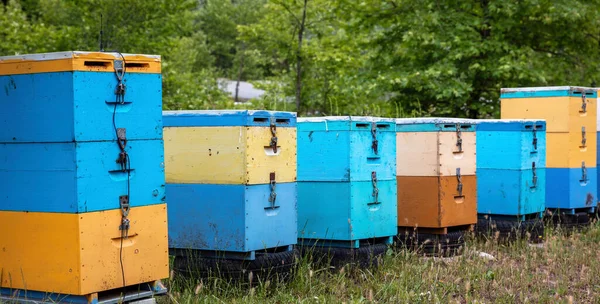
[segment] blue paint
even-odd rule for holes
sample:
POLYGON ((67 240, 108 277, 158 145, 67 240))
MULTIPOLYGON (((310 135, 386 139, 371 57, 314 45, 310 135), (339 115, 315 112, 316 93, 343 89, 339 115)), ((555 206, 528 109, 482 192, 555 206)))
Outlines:
POLYGON ((298 181, 372 181, 372 172, 376 172, 377 180, 391 180, 396 178, 396 137, 394 125, 390 120, 381 120, 374 118, 376 128, 377 154, 373 148, 373 138, 370 122, 361 121, 341 120, 345 117, 335 118, 337 119, 312 121, 303 120, 298 122, 297 148, 298 162, 298 181))
POLYGON ((477 126, 476 138, 477 156, 477 170, 484 169, 509 169, 513 170, 524 169, 532 169, 534 162, 536 168, 542 169, 546 167, 546 138, 545 123, 541 122, 536 123, 535 134, 533 128, 532 123, 528 122, 500 123, 481 121, 477 126), (537 128, 543 125, 543 128, 537 128))
POLYGON ((597 167, 587 167, 587 182, 582 182, 582 168, 546 168, 546 204, 547 208, 556 209, 574 209, 596 207, 597 183, 597 167))
MULTIPOLYGON (((115 104, 115 90, 117 83, 115 73, 99 72, 63 72, 0 76, 0 115, 0 120, 3 126, 0 130, 0 143, 97 141, 116 140, 116 136, 112 121, 115 104)), ((162 79, 160 74, 136 73, 126 73, 124 82, 126 86, 125 103, 116 105, 116 125, 120 128, 126 128, 128 140, 153 139, 162 139, 162 79)))
MULTIPOLYGON (((0 144, 0 210, 12 211, 77 213, 119 209, 119 196, 127 194, 127 173, 122 171, 116 161, 119 155, 120 150, 116 142, 86 142, 74 143, 24 143, 0 144)), ((127 151, 130 156, 131 165, 130 184, 130 207, 144 206, 164 203, 163 140, 137 140, 127 142, 127 151)))
POLYGON ((546 132, 546 124, 545 120, 532 120, 502 119, 483 119, 478 121, 476 128, 477 132, 484 131, 513 132, 517 131, 526 132, 531 132, 535 125, 535 130, 539 132, 546 132))
MULTIPOLYGON (((380 181, 377 184, 379 190, 378 203, 375 203, 373 195, 373 187, 371 182, 298 182, 298 237, 302 239, 347 241, 394 236, 397 232, 397 210, 396 179, 392 180, 380 181)), ((358 241, 354 247, 358 247, 358 241)))
POLYGON ((249 185, 181 184, 167 184, 167 190, 169 233, 169 247, 179 249, 214 250, 240 252, 246 252, 297 244, 297 222, 296 183, 282 183, 275 186, 277 195, 274 209, 269 201, 270 192, 270 185, 249 185))
POLYGON ((198 111, 163 111, 164 127, 205 127, 228 126, 239 126, 266 127, 270 126, 272 118, 277 127, 296 127, 296 113, 288 112, 264 111, 238 110, 202 110, 198 111))
POLYGON ((556 97, 581 97, 584 91, 587 98, 597 98, 597 91, 592 88, 569 86, 563 86, 561 87, 541 87, 519 88, 505 88, 501 89, 501 99, 514 98, 533 98, 556 97))
POLYGON ((542 212, 545 210, 546 190, 546 169, 542 167, 535 170, 537 179, 534 183, 533 170, 481 169, 478 168, 477 177, 477 194, 478 214, 499 215, 510 215, 519 216, 542 212))

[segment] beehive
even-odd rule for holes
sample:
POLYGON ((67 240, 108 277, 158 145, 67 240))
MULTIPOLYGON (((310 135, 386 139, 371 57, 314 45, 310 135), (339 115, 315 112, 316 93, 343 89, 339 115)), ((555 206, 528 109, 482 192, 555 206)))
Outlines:
POLYGON ((294 113, 244 110, 240 111, 164 111, 165 164, 169 205, 169 248, 211 251, 218 250, 236 257, 240 254, 247 259, 254 259, 254 251, 293 245, 297 243, 296 170, 296 118, 294 113))
POLYGON ((504 119, 545 119, 547 124, 546 188, 546 206, 551 209, 560 209, 573 212, 582 209, 589 211, 596 207, 597 179, 596 163, 597 157, 597 135, 595 134, 597 126, 597 92, 590 88, 566 86, 558 87, 515 88, 501 89, 501 114, 504 119))
POLYGON ((162 134, 160 56, 108 53, 64 52, 20 56, 0 57, 0 86, 4 89, 0 96, 4 111, 0 111, 0 180, 0 230, 4 231, 0 243, 0 284, 5 288, 70 295, 92 296, 103 291, 155 281, 168 276, 168 255, 162 134))
POLYGON ((477 222, 476 142, 475 125, 473 120, 444 118, 418 118, 414 119, 396 119, 397 148, 398 226, 410 228, 416 227, 430 229, 434 233, 445 230, 446 228, 472 225, 477 222))
POLYGON ((479 215, 490 215, 494 217, 501 217, 505 216, 514 217, 524 220, 526 216, 540 217, 545 209, 546 176, 545 172, 546 140, 546 123, 542 120, 479 120, 477 124, 476 140, 477 144, 477 193, 478 211, 479 215))
POLYGON ((298 124, 298 225, 299 237, 303 244, 315 244, 358 248, 362 240, 379 239, 384 242, 389 242, 396 233, 396 184, 394 172, 396 167, 395 152, 395 127, 393 120, 380 118, 343 116, 343 117, 300 118, 298 124))

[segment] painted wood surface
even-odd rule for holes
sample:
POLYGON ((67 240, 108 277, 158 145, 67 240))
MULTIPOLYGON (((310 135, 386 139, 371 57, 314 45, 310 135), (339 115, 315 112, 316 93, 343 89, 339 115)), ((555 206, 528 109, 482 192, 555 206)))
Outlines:
POLYGON ((484 123, 479 123, 477 133, 477 170, 486 169, 508 169, 512 170, 531 169, 531 163, 535 162, 538 168, 546 168, 546 134, 544 128, 533 130, 533 128, 519 130, 515 128, 509 131, 501 131, 488 126, 484 123))
POLYGON ((277 183, 296 182, 296 128, 277 128, 277 153, 269 146, 272 136, 268 127, 168 127, 164 129, 165 147, 165 159, 166 179, 168 183, 211 184, 266 184, 270 182, 270 173, 275 171, 277 183))
POLYGON ((597 179, 598 175, 596 167, 587 167, 585 171, 580 168, 546 168, 546 204, 547 208, 556 209, 572 209, 596 207, 597 183, 597 179))
POLYGON ((268 127, 272 124, 279 128, 296 127, 296 113, 275 111, 253 110, 190 110, 186 111, 163 111, 164 127, 228 127, 235 126, 258 127, 268 127))
POLYGON ((24 212, 16 212, 0 211, 0 230, 4 232, 0 242, 0 258, 1 286, 36 291, 81 295, 123 287, 121 267, 119 258, 121 240, 123 240, 122 255, 126 286, 167 278, 169 274, 169 266, 167 240, 167 223, 166 204, 158 205, 132 208, 129 215, 130 223, 128 238, 124 239, 120 230, 121 218, 120 210, 93 212, 81 214, 24 212))
POLYGON ((273 205, 269 200, 271 192, 270 185, 255 185, 247 186, 243 185, 193 184, 167 184, 167 193, 169 202, 169 247, 180 249, 214 250, 240 252, 246 252, 296 244, 297 240, 297 194, 296 183, 276 183, 276 199, 273 205))
POLYGON ((131 171, 123 170, 117 162, 120 150, 116 142, 44 143, 0 144, 0 194, 0 210, 12 211, 79 213, 115 209, 119 208, 119 196, 128 194, 128 174, 130 190, 130 203, 132 207, 161 204, 165 202, 165 186, 163 162, 163 142, 159 140, 135 140, 126 142, 131 171))
POLYGON ((0 76, 0 99, 3 109, 0 113, 0 119, 3 123, 0 133, 0 143, 96 141, 116 140, 116 132, 113 125, 113 113, 117 128, 125 128, 127 140, 152 139, 162 139, 162 78, 160 74, 125 73, 124 80, 126 86, 125 103, 116 103, 115 90, 117 83, 114 73, 94 72, 58 72, 35 74, 0 76))
POLYGON ((477 204, 479 214, 496 215, 510 215, 519 216, 543 212, 545 210, 546 178, 545 170, 543 167, 535 168, 535 179, 533 169, 523 170, 493 169, 478 169, 477 180, 477 204))
POLYGON ((396 138, 393 122, 384 120, 380 121, 375 118, 373 122, 365 121, 349 121, 338 117, 326 120, 314 119, 301 119, 298 123, 298 181, 371 181, 373 171, 377 174, 377 180, 394 180, 396 167, 396 138), (377 140, 376 153, 373 146, 374 139, 377 140), (375 137, 373 137, 372 126, 375 126, 375 137))
POLYGON ((32 54, 0 57, 0 75, 10 75, 40 73, 60 72, 71 71, 88 71, 114 73, 114 60, 125 60, 126 73, 161 73, 161 57, 157 55, 129 54, 120 54, 112 52, 92 52, 70 51, 68 52, 63 52, 32 54))
POLYGON ((473 132, 475 131, 478 120, 471 119, 455 118, 424 117, 422 118, 401 118, 395 119, 396 125, 396 132, 437 132, 435 131, 444 132, 456 132, 457 127, 463 132, 473 132))
POLYGON ((591 132, 585 131, 585 145, 583 141, 584 136, 581 128, 567 133, 547 133, 547 168, 580 168, 583 161, 589 166, 595 166, 597 159, 597 135, 592 130, 591 132))
POLYGON ((585 98, 585 111, 582 106, 583 102, 582 97, 548 97, 544 98, 501 98, 501 118, 505 119, 545 119, 547 124, 547 132, 568 132, 574 130, 580 130, 582 126, 591 132, 596 129, 597 103, 595 98, 585 98))
POLYGON ((452 176, 456 175, 456 169, 460 168, 462 175, 474 175, 476 171, 476 137, 475 132, 465 132, 461 134, 462 142, 462 151, 459 151, 456 145, 457 139, 456 133, 450 132, 397 132, 397 176, 452 176))
POLYGON ((475 224, 477 220, 477 183, 475 175, 466 175, 461 177, 463 186, 461 197, 457 191, 458 179, 454 176, 397 176, 398 210, 398 226, 403 227, 443 228, 475 224))
POLYGON ((377 185, 379 192, 376 203, 373 193, 373 186, 371 182, 360 181, 344 182, 298 182, 298 238, 303 239, 330 240, 347 241, 392 236, 397 233, 396 180, 387 180, 385 181, 378 181, 377 185))
POLYGON ((563 97, 567 96, 572 97, 581 97, 584 93, 587 98, 597 98, 597 90, 589 87, 573 86, 551 86, 547 87, 532 87, 510 88, 501 88, 501 98, 531 98, 538 97, 536 98, 551 97, 563 97))

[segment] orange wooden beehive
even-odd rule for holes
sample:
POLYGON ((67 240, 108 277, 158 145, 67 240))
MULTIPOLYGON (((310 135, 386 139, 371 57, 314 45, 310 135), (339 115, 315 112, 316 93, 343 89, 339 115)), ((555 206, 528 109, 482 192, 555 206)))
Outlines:
POLYGON ((455 227, 469 227, 477 222, 476 155, 475 123, 471 120, 461 119, 431 118, 421 118, 419 119, 400 119, 396 120, 397 128, 397 176, 398 198, 398 225, 400 230, 417 228, 427 230, 432 233, 447 233, 448 228, 455 227))

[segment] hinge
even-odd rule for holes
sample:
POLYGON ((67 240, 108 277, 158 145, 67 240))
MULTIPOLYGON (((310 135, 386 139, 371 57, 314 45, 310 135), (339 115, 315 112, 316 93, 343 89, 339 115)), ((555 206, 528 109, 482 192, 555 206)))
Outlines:
POLYGON ((458 168, 456 169, 457 183, 457 188, 458 196, 462 196, 463 190, 463 186, 462 179, 461 175, 460 168, 458 168))
POLYGON ((269 145, 273 150, 273 151, 276 155, 277 151, 277 147, 278 141, 276 131, 275 117, 271 117, 270 120, 270 129, 272 137, 269 145))
POLYGON ((372 143, 372 149, 375 154, 378 154, 378 148, 377 131, 376 124, 377 123, 373 122, 371 124, 372 143))
POLYGON ((460 128, 460 124, 456 124, 456 138, 457 136, 456 142, 456 146, 458 151, 456 152, 463 152, 462 143, 462 132, 460 128))

